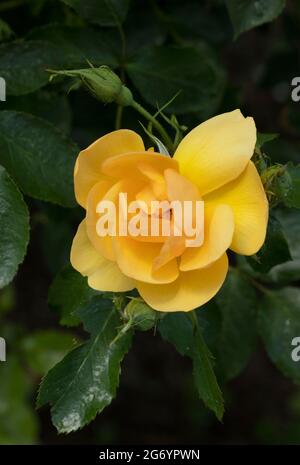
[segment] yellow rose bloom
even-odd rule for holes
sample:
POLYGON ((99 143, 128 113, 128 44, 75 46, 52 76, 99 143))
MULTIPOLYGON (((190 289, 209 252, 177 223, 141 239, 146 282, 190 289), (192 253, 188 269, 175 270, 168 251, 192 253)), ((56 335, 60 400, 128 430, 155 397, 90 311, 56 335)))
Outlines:
POLYGON ((141 137, 133 131, 123 129, 112 132, 99 139, 79 154, 74 170, 75 194, 78 202, 86 211, 86 217, 80 225, 73 242, 71 253, 71 265, 84 276, 88 277, 89 286, 100 291, 124 292, 136 288, 148 305, 159 311, 190 311, 206 303, 216 294, 224 282, 228 269, 227 248, 241 255, 254 255, 264 243, 268 219, 268 202, 257 170, 250 160, 254 152, 256 140, 256 128, 253 118, 243 116, 238 109, 212 118, 199 125, 184 137, 172 158, 152 151, 146 151, 141 137), (169 236, 110 236, 102 237, 97 234, 97 205, 102 200, 111 200, 117 204, 119 193, 126 193, 129 199, 147 202, 154 200, 204 201, 204 242, 198 247, 187 247, 181 237, 169 236))

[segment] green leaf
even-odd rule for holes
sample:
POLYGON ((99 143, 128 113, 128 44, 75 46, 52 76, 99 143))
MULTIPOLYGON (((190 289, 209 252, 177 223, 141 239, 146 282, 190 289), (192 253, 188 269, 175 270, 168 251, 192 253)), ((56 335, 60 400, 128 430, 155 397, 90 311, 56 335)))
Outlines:
POLYGON ((58 52, 61 56, 62 68, 77 68, 86 67, 88 62, 92 63, 94 66, 107 65, 112 68, 116 68, 120 61, 120 43, 118 33, 114 30, 96 30, 90 27, 81 28, 75 27, 69 27, 57 24, 49 24, 32 30, 27 36, 29 40, 38 40, 46 42, 51 42, 52 46, 56 47, 58 52))
POLYGON ((197 309, 196 308, 196 313, 205 341, 216 360, 216 368, 223 378, 223 372, 221 363, 222 361, 219 354, 220 350, 220 338, 222 326, 222 313, 217 303, 215 298, 204 305, 197 309))
POLYGON ((181 355, 186 355, 191 356, 193 348, 193 327, 190 319, 186 313, 180 312, 166 314, 163 319, 159 323, 159 331, 163 339, 171 343, 181 355))
POLYGON ((247 365, 255 347, 256 334, 255 319, 255 310, 257 306, 257 296, 253 287, 245 277, 238 271, 234 269, 230 271, 223 286, 216 297, 216 301, 221 312, 222 316, 222 321, 219 339, 217 358, 220 362, 226 379, 231 379, 239 375, 247 365))
POLYGON ((115 26, 123 22, 127 14, 128 9, 129 5, 129 0, 84 0, 86 1, 78 0, 60 0, 69 6, 75 9, 76 12, 85 19, 93 23, 98 24, 102 26, 115 26))
POLYGON ((285 6, 285 0, 225 0, 231 21, 234 29, 235 37, 237 37, 242 33, 265 23, 273 21, 276 18, 281 14, 285 6))
POLYGON ((153 328, 157 323, 160 316, 159 312, 154 310, 145 303, 142 299, 138 298, 132 298, 125 308, 124 312, 124 316, 128 319, 129 325, 142 331, 147 331, 153 328))
POLYGON ((272 281, 278 283, 286 284, 300 279, 300 211, 293 209, 285 209, 277 212, 277 216, 282 226, 284 234, 287 240, 292 259, 292 260, 278 265, 273 268, 266 278, 272 281))
POLYGON ((199 327, 195 329, 193 349, 193 372, 196 385, 200 398, 202 399, 205 405, 213 411, 218 419, 221 421, 224 413, 224 403, 222 393, 219 387, 213 368, 213 358, 205 343, 199 327))
POLYGON ((35 198, 56 203, 63 206, 70 207, 75 205, 73 186, 73 170, 76 156, 79 150, 77 146, 46 121, 28 114, 11 111, 0 111, 0 162, 6 169, 25 193, 35 198))
POLYGON ((38 331, 24 337, 20 344, 22 350, 22 354, 30 369, 37 374, 42 376, 61 360, 74 345, 74 336, 70 334, 51 330, 45 330, 43 331, 38 331))
POLYGON ((294 362, 291 355, 293 349, 292 340, 300 335, 300 291, 298 288, 289 287, 276 291, 272 291, 265 295, 261 303, 258 322, 261 335, 268 353, 270 357, 279 370, 285 375, 293 379, 296 383, 300 383, 300 375, 299 362, 294 362))
POLYGON ((165 110, 167 112, 181 114, 179 113, 196 112, 204 119, 214 113, 217 108, 222 97, 225 83, 225 74, 209 47, 200 44, 196 47, 179 47, 169 46, 151 47, 136 54, 127 65, 127 70, 131 79, 147 103, 155 107, 161 107, 179 92, 180 93, 165 110))
POLYGON ((96 297, 78 313, 83 321, 85 329, 91 333, 91 339, 86 343, 78 347, 71 352, 57 365, 50 371, 43 380, 39 391, 38 402, 39 407, 47 403, 51 404, 52 420, 58 431, 66 433, 77 430, 94 419, 111 401, 115 395, 119 382, 120 364, 131 344, 132 331, 129 331, 117 338, 121 323, 119 315, 112 305, 111 301, 96 297))
MULTIPOLYGON (((197 317, 206 343, 216 359, 216 367, 221 376, 228 380, 238 376, 246 366, 255 348, 256 335, 255 318, 255 309, 257 305, 257 296, 253 287, 241 273, 234 269, 229 272, 225 282, 215 299, 196 310, 197 317)), ((192 357, 193 349, 193 328, 188 314, 180 312, 166 315, 160 322, 158 326, 161 336, 173 345, 179 353, 192 357)))
POLYGON ((49 73, 45 71, 50 68, 55 68, 61 66, 61 60, 56 48, 49 43, 38 41, 30 41, 24 42, 20 41, 16 41, 0 45, 0 76, 6 80, 6 90, 8 95, 24 95, 35 91, 47 84, 49 81, 49 73))
MULTIPOLYGON (((180 354, 189 356, 193 362, 193 371, 197 389, 200 397, 208 408, 214 412, 219 420, 223 417, 224 410, 222 394, 216 379, 213 368, 213 358, 206 344, 199 326, 196 328, 193 327, 191 320, 187 314, 182 312, 178 312, 173 314, 168 314, 159 322, 159 330, 162 337, 166 340, 174 345, 176 349, 180 354)), ((198 312, 200 314, 203 309, 202 307, 198 312)))
POLYGON ((300 165, 294 165, 290 162, 286 165, 284 174, 276 179, 276 183, 274 187, 274 190, 277 198, 283 202, 287 207, 292 208, 300 208, 300 165))
POLYGON ((48 301, 50 308, 59 312, 61 316, 60 323, 67 326, 75 326, 80 323, 80 319, 76 311, 85 304, 86 304, 96 295, 101 295, 100 293, 90 288, 87 283, 87 279, 84 277, 70 266, 67 266, 57 275, 50 288, 48 301))
POLYGON ((29 384, 25 373, 14 355, 10 354, 8 362, 1 363, 1 372, 0 395, 1 402, 0 415, 0 444, 5 444, 7 445, 14 444, 18 445, 23 444, 34 444, 37 440, 37 419, 35 415, 33 407, 29 403, 29 384))
POLYGON ((256 146, 257 149, 261 149, 265 144, 274 140, 277 139, 279 135, 276 133, 257 133, 257 137, 256 146))
POLYGON ((136 2, 132 7, 124 25, 124 31, 126 39, 126 54, 129 56, 136 54, 139 49, 146 49, 152 46, 162 45, 167 35, 167 31, 163 24, 156 17, 154 9, 148 9, 146 16, 144 11, 136 2))
POLYGON ((288 261, 292 259, 287 241, 283 232, 281 224, 274 215, 271 215, 269 219, 266 240, 263 246, 257 254, 251 257, 248 257, 248 261, 251 265, 254 270, 262 273, 266 273, 272 268, 277 265, 288 261))
POLYGON ((70 134, 72 116, 69 102, 67 96, 44 90, 41 90, 31 94, 15 97, 11 96, 6 102, 1 104, 1 109, 10 110, 14 110, 20 112, 30 113, 30 114, 44 119, 66 134, 70 134))
POLYGON ((0 288, 6 286, 13 278, 17 271, 19 264, 23 261, 26 251, 29 238, 29 216, 27 208, 22 196, 15 184, 9 176, 4 168, 0 166, 0 288))
POLYGON ((222 2, 213 2, 207 4, 198 0, 190 0, 187 2, 165 2, 164 12, 166 9, 168 16, 165 14, 165 20, 172 30, 175 30, 179 36, 189 40, 197 40, 201 39, 216 44, 223 44, 230 40, 232 34, 230 21, 223 8, 222 2))

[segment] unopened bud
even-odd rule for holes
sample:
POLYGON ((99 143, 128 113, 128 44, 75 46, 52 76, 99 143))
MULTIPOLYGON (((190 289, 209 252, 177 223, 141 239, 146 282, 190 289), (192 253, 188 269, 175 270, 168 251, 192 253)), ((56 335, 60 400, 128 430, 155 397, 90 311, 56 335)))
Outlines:
POLYGON ((114 102, 120 105, 125 106, 131 105, 133 98, 131 92, 127 87, 123 85, 119 77, 107 66, 101 66, 97 68, 91 67, 91 68, 75 70, 55 71, 53 75, 61 75, 73 77, 79 77, 88 90, 92 93, 94 97, 105 103, 109 103, 114 102))
POLYGON ((149 307, 146 303, 139 299, 134 299, 129 302, 124 311, 125 317, 136 327, 142 331, 146 331, 150 329, 154 326, 158 319, 158 313, 149 307))

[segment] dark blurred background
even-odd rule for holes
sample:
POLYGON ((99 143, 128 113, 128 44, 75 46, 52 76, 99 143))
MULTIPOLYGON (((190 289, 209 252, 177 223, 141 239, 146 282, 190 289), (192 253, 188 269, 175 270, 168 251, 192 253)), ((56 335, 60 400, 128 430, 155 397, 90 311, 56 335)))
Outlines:
MULTIPOLYGON (((28 253, 14 283, 0 292, 0 334, 7 338, 9 363, 1 367, 0 396, 0 443, 103 443, 107 444, 126 443, 146 444, 155 443, 207 443, 211 444, 300 443, 300 389, 278 372, 268 359, 259 341, 249 364, 243 374, 223 387, 226 403, 226 411, 223 423, 219 423, 198 399, 192 380, 190 361, 176 353, 173 347, 162 340, 158 333, 136 333, 132 349, 123 362, 120 386, 117 398, 94 422, 82 431, 68 435, 58 435, 51 423, 48 407, 36 412, 34 407, 38 383, 43 372, 56 362, 73 343, 85 335, 79 330, 64 329, 60 326, 58 315, 47 307, 48 289, 56 273, 67 263, 71 241, 82 214, 79 210, 68 210, 28 199, 31 213, 31 239, 28 253), (62 335, 57 344, 56 334, 62 335)), ((274 21, 247 32, 234 40, 233 31, 225 5, 220 1, 137 1, 132 1, 124 27, 129 31, 134 28, 143 41, 143 35, 152 34, 152 43, 171 43, 182 40, 192 42, 203 41, 211 47, 218 62, 227 75, 225 87, 214 114, 240 107, 245 114, 254 116, 259 132, 280 133, 280 139, 266 145, 266 152, 275 161, 300 161, 300 103, 293 103, 290 96, 292 78, 300 74, 300 1, 289 1, 282 15, 274 21), (139 17, 148 17, 151 28, 146 31, 139 17)), ((69 133, 82 149, 106 132, 114 129, 115 107, 102 105, 81 89, 67 95, 67 85, 62 82, 59 98, 53 99, 49 85, 33 97, 8 97, 6 105, 1 103, 1 108, 25 109, 41 116, 45 113, 63 131, 69 133)), ((11 29, 14 38, 24 38, 32 30, 48 23, 76 24, 77 15, 57 0, 17 1, 15 7, 4 1, 0 2, 0 17, 11 29)), ((197 112, 178 115, 180 122, 192 128, 203 119, 197 112)), ((131 110, 124 110, 122 126, 142 130, 131 110)), ((2 33, 2 42, 9 39, 2 33)))

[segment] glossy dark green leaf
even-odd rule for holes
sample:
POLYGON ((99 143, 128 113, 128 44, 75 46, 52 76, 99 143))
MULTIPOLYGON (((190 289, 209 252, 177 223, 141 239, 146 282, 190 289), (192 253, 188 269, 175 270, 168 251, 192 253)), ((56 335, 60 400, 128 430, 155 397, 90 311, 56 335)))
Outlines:
MULTIPOLYGON (((158 328, 160 334, 164 340, 172 344, 181 355, 192 356, 193 346, 193 327, 191 319, 188 313, 182 312, 164 314, 163 318, 159 321, 158 328)), ((218 350, 221 325, 221 313, 214 299, 195 310, 205 341, 215 356, 218 350)))
MULTIPOLYGON (((228 274, 225 282, 215 299, 195 311, 206 343, 216 360, 216 370, 226 379, 231 379, 239 375, 247 365, 255 347, 256 334, 255 317, 255 310, 257 306, 257 295, 252 285, 236 270, 232 270, 228 274)), ((167 314, 159 323, 159 331, 162 337, 173 345, 179 353, 192 357, 193 347, 193 328, 188 314, 181 313, 167 314)))
POLYGON ((56 311, 58 311, 61 316, 60 323, 67 326, 75 326, 80 323, 80 319, 76 311, 82 306, 87 303, 96 295, 102 295, 89 287, 87 283, 87 279, 84 277, 70 266, 67 266, 57 275, 50 288, 48 302, 50 307, 56 311))
POLYGON ((202 44, 198 46, 178 47, 170 46, 152 47, 133 56, 127 66, 127 70, 131 79, 147 103, 157 108, 164 105, 179 92, 180 93, 164 111, 178 113, 195 112, 203 119, 215 112, 222 97, 225 81, 225 72, 216 59, 210 48, 202 44))
MULTIPOLYGON (((183 312, 168 313, 159 321, 158 328, 162 338, 172 344, 181 355, 191 356, 193 348, 193 329, 191 320, 188 314, 183 312)), ((222 323, 221 318, 221 313, 214 299, 198 309, 196 309, 196 313, 205 341, 215 356, 217 355, 219 347, 219 340, 222 323)))
POLYGON ((223 396, 217 381, 213 368, 214 360, 205 342, 199 327, 195 331, 194 337, 193 352, 192 354, 193 358, 193 370, 194 378, 199 395, 205 405, 213 411, 218 419, 221 421, 224 413, 224 405, 223 396))
POLYGON ((32 94, 21 96, 12 96, 8 98, 6 102, 1 104, 1 109, 8 110, 14 110, 20 112, 30 113, 30 114, 44 119, 66 134, 70 134, 72 116, 69 101, 67 96, 44 90, 40 90, 32 94))
POLYGON ((277 265, 288 261, 292 259, 289 249, 288 243, 284 234, 281 224, 273 214, 269 219, 268 228, 267 233, 266 240, 263 246, 257 254, 248 258, 248 260, 254 270, 262 273, 266 273, 272 268, 277 265))
POLYGON ((92 23, 100 24, 102 26, 115 26, 123 22, 126 16, 128 10, 129 4, 129 0, 61 0, 66 4, 71 7, 81 16, 92 23))
POLYGON ((35 198, 59 204, 63 206, 71 207, 75 205, 73 186, 73 171, 76 157, 79 151, 76 145, 46 121, 28 114, 11 111, 0 111, 0 162, 14 179, 23 192, 35 198))
POLYGON ((49 74, 46 70, 50 68, 55 68, 60 66, 61 60, 56 48, 49 43, 40 41, 16 41, 3 44, 0 47, 0 76, 6 80, 6 87, 7 95, 24 95, 35 91, 47 84, 49 81, 49 74))
MULTIPOLYGON (((195 329, 188 314, 181 312, 172 314, 168 314, 163 318, 159 324, 159 330, 162 337, 166 340, 174 345, 176 349, 180 354, 189 356, 193 362, 193 372, 196 385, 199 395, 207 407, 211 409, 216 415, 218 419, 222 418, 224 411, 223 399, 222 394, 217 382, 213 367, 213 358, 202 335, 202 330, 199 326, 195 329)), ((199 315, 202 309, 199 309, 199 315)))
POLYGON ((285 6, 285 0, 225 0, 233 27, 234 29, 235 37, 246 31, 265 23, 270 22, 277 18, 281 13, 285 6))
POLYGON ((75 344, 75 340, 73 335, 55 330, 44 330, 29 334, 22 339, 20 346, 22 350, 22 354, 27 364, 33 372, 41 376, 51 369, 55 365, 70 351, 75 344))
POLYGON ((83 321, 85 329, 91 333, 91 337, 89 341, 73 350, 57 365, 50 371, 43 380, 38 394, 38 407, 50 402, 53 422, 59 432, 67 433, 81 428, 88 423, 109 404, 115 395, 119 383, 120 369, 120 364, 130 346, 132 333, 129 331, 117 338, 121 323, 119 315, 112 305, 111 301, 96 297, 78 313, 83 321))
POLYGON ((196 313, 205 341, 213 355, 216 359, 216 367, 221 374, 223 374, 222 371, 221 361, 219 355, 220 343, 219 343, 222 326, 222 313, 217 305, 216 298, 214 298, 200 308, 196 309, 196 313))
POLYGON ((154 46, 161 46, 165 39, 166 39, 167 31, 164 26, 155 15, 154 9, 149 9, 146 16, 144 9, 136 2, 134 2, 124 25, 124 30, 126 38, 126 55, 128 56, 135 55, 138 51, 154 46))
POLYGON ((219 6, 217 2, 211 2, 209 5, 204 2, 199 2, 199 0, 190 0, 187 2, 166 2, 165 10, 166 10, 169 16, 165 15, 166 24, 171 26, 172 30, 181 36, 190 40, 194 40, 201 39, 213 43, 221 44, 232 38, 232 28, 226 11, 223 6, 221 1, 219 6))
POLYGON ((258 303, 256 291, 246 278, 237 270, 232 270, 229 273, 222 288, 215 298, 222 315, 222 322, 219 340, 217 359, 221 364, 224 374, 227 379, 232 379, 241 373, 246 366, 254 350, 256 337, 255 312, 258 303))
POLYGON ((267 351, 270 357, 274 363, 283 374, 293 379, 295 382, 300 383, 300 373, 299 362, 292 359, 292 352, 295 347, 292 344, 293 339, 300 336, 300 292, 299 288, 287 287, 280 290, 266 293, 261 303, 259 314, 259 329, 267 351))
POLYGON ((29 238, 29 216, 27 208, 22 196, 17 187, 4 168, 0 166, 0 288, 6 286, 13 278, 17 271, 19 264, 23 261, 26 251, 29 238))
POLYGON ((163 319, 159 323, 159 331, 163 339, 169 342, 174 345, 177 351, 182 355, 186 355, 191 356, 193 344, 193 327, 190 319, 186 313, 180 312, 166 314, 163 319))
POLYGON ((89 61, 95 66, 107 65, 113 68, 117 67, 120 60, 120 53, 121 47, 118 32, 115 30, 103 29, 96 30, 90 27, 81 28, 69 27, 57 24, 50 24, 32 30, 28 35, 28 39, 49 42, 57 49, 57 53, 61 56, 62 67, 65 69, 86 67, 89 61))

